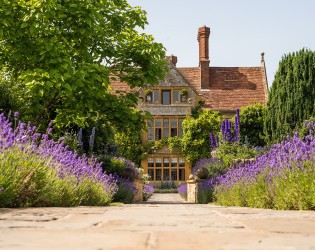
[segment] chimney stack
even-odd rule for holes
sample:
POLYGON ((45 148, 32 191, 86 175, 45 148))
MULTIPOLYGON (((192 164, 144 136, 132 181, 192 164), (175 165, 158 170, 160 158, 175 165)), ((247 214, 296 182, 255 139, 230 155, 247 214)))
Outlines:
POLYGON ((209 55, 209 44, 210 28, 205 26, 199 28, 198 32, 198 36, 197 39, 199 43, 199 62, 201 81, 200 86, 202 90, 210 89, 209 88, 209 81, 210 77, 209 70, 209 62, 210 64, 209 55))
POLYGON ((168 55, 168 59, 176 66, 177 61, 177 57, 172 54, 169 56, 168 55))

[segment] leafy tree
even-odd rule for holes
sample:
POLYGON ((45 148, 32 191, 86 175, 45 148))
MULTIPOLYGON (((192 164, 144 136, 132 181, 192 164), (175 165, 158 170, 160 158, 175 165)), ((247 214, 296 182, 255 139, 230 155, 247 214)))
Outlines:
POLYGON ((74 123, 81 127, 85 126, 85 120, 88 115, 100 113, 105 115, 107 120, 120 129, 125 128, 136 130, 144 125, 143 116, 141 112, 134 109, 137 105, 138 93, 126 93, 122 92, 117 96, 108 90, 114 91, 110 85, 110 79, 115 79, 126 82, 131 89, 157 83, 159 78, 163 78, 165 74, 164 69, 166 63, 164 59, 165 53, 162 45, 153 41, 152 36, 138 33, 137 28, 143 28, 147 24, 146 13, 138 7, 133 8, 124 0, 86 0, 82 1, 72 0, 40 0, 36 1, 16 0, 0 1, 0 71, 7 70, 11 76, 10 80, 16 85, 21 92, 25 92, 25 107, 22 111, 27 119, 33 119, 38 125, 45 120, 54 119, 57 127, 61 127, 74 123))
POLYGON ((250 105, 245 107, 240 108, 240 131, 241 141, 243 142, 247 142, 252 146, 263 146, 265 145, 264 136, 264 113, 266 108, 263 104, 259 103, 255 103, 254 105, 250 105))
POLYGON ((190 117, 186 117, 182 125, 184 134, 182 140, 182 151, 186 156, 186 160, 194 166, 199 160, 203 158, 207 158, 211 157, 211 147, 210 130, 217 136, 220 132, 221 122, 222 120, 218 112, 207 110, 202 111, 197 118, 190 117))
POLYGON ((18 98, 14 91, 10 82, 10 81, 7 80, 7 77, 5 73, 3 72, 4 73, 0 74, 0 113, 3 113, 8 114, 10 110, 14 111, 18 110, 18 98))
POLYGON ((287 134, 291 135, 293 130, 298 130, 301 123, 310 117, 315 115, 315 52, 305 49, 303 49, 298 52, 286 55, 284 55, 281 61, 273 83, 269 93, 269 98, 267 103, 266 116, 264 126, 265 133, 269 142, 278 142, 285 139, 287 134))

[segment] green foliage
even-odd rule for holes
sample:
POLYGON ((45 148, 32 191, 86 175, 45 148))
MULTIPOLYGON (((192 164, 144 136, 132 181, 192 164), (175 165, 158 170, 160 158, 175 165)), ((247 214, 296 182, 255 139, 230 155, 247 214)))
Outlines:
MULTIPOLYGON (((215 197, 220 205, 229 206, 245 206, 261 208, 285 209, 313 210, 315 207, 315 186, 314 171, 309 171, 299 170, 295 172, 289 171, 285 174, 273 179, 272 183, 267 184, 268 182, 266 179, 264 172, 259 175, 256 181, 250 185, 245 185, 241 182, 240 182, 232 187, 226 188, 221 188, 220 191, 215 193, 215 197)), ((310 164, 306 164, 305 169, 313 168, 310 164)))
POLYGON ((106 154, 109 150, 113 150, 115 146, 114 131, 111 125, 107 119, 103 116, 99 117, 93 117, 89 116, 86 121, 87 126, 82 130, 82 134, 83 148, 85 153, 88 153, 90 147, 89 142, 93 127, 95 127, 95 137, 93 149, 93 152, 98 155, 101 154, 106 154))
POLYGON ((77 150, 82 156, 83 152, 78 145, 78 137, 76 133, 72 130, 69 132, 65 132, 64 135, 59 139, 62 140, 64 142, 65 146, 66 146, 70 147, 67 149, 71 151, 77 150))
MULTIPOLYGON (((248 143, 252 146, 263 146, 265 145, 264 136, 264 116, 266 107, 263 104, 254 102, 256 103, 255 104, 244 107, 240 109, 240 131, 241 141, 244 142, 248 143)), ((233 125, 235 122, 234 118, 232 119, 233 125)))
POLYGON ((209 189, 205 189, 207 190, 202 190, 199 192, 198 193, 198 203, 203 204, 208 204, 208 203, 213 201, 214 197, 214 195, 213 190, 209 189))
POLYGON ((303 138, 304 140, 305 136, 309 136, 310 132, 311 129, 312 131, 312 127, 307 126, 308 121, 309 122, 312 123, 310 122, 315 122, 315 117, 311 117, 306 121, 305 121, 300 124, 299 136, 302 140, 303 138), (305 123, 305 127, 304 125, 305 123))
POLYGON ((0 207, 58 206, 69 206, 90 205, 99 206, 108 205, 112 198, 109 190, 104 189, 103 183, 98 183, 88 178, 82 178, 79 185, 72 184, 77 182, 77 178, 73 175, 64 174, 64 178, 59 178, 57 168, 52 168, 50 164, 54 156, 44 157, 40 154, 31 151, 32 145, 27 145, 23 151, 18 144, 8 150, 0 156, 0 172, 3 173, 0 177, 0 186, 5 188, 0 193, 0 207))
POLYGON ((110 85, 110 79, 119 79, 129 85, 131 89, 138 87, 144 87, 148 84, 157 84, 159 79, 165 76, 164 68, 167 63, 164 59, 165 53, 163 46, 155 42, 152 36, 144 34, 140 34, 137 30, 144 27, 147 23, 145 12, 138 7, 133 8, 125 0, 85 1, 66 0, 28 1, 13 0, 0 2, 0 42, 0 71, 6 71, 11 76, 10 80, 18 87, 18 95, 25 96, 25 104, 22 108, 24 119, 33 120, 37 124, 45 123, 54 118, 56 128, 60 128, 74 124, 84 128, 86 118, 90 115, 97 116, 98 113, 105 115, 106 119, 119 129, 129 129, 135 131, 145 126, 143 113, 134 109, 137 105, 139 92, 127 93, 117 90, 119 95, 112 94, 109 90, 115 91, 110 85))
POLYGON ((105 155, 106 156, 102 156, 98 157, 98 162, 103 162, 102 165, 102 169, 108 174, 118 174, 120 177, 122 174, 122 172, 125 166, 124 162, 123 162, 122 158, 113 158, 109 156, 105 155))
POLYGON ((7 77, 3 71, 2 74, 0 72, 0 113, 3 113, 8 114, 10 110, 13 111, 17 111, 19 108, 19 99, 15 91, 14 86, 8 81, 7 77))
POLYGON ((135 195, 132 189, 129 188, 125 182, 123 182, 118 184, 118 190, 116 194, 114 195, 113 200, 115 202, 123 202, 124 204, 128 204, 132 203, 134 199, 134 195, 135 195))
POLYGON ((227 168, 230 167, 231 163, 234 159, 248 159, 255 158, 257 154, 262 154, 263 150, 262 148, 257 148, 249 146, 250 145, 243 144, 239 142, 231 142, 225 141, 221 143, 220 143, 218 148, 215 149, 216 153, 216 157, 217 157, 222 160, 227 168))
POLYGON ((315 52, 305 49, 303 49, 297 52, 283 56, 281 61, 273 83, 269 93, 269 98, 267 103, 266 116, 264 126, 266 136, 269 143, 278 142, 285 139, 286 135, 291 135, 293 130, 298 130, 301 123, 310 117, 315 115, 315 52))
MULTIPOLYGON (((176 187, 175 183, 171 180, 164 180, 166 181, 161 180, 160 183, 158 183, 154 185, 155 191, 160 190, 165 190, 165 189, 167 190, 176 189, 176 187)), ((177 191, 176 192, 177 194, 177 191)))
POLYGON ((188 92, 187 89, 181 89, 180 91, 180 95, 183 96, 187 96, 188 92))
POLYGON ((84 153, 88 155, 92 154, 95 155, 104 155, 115 148, 115 141, 114 136, 115 136, 113 128, 104 116, 98 117, 88 116, 85 122, 86 126, 82 130, 82 142, 83 144, 81 148, 78 144, 78 139, 79 127, 75 125, 68 129, 62 134, 61 130, 54 130, 54 138, 57 139, 60 135, 64 144, 69 146, 69 150, 74 151, 72 150, 77 150, 80 155, 84 153), (95 134, 94 141, 93 152, 90 152, 90 138, 92 131, 93 127, 95 127, 95 134))
POLYGON ((118 148, 117 155, 121 156, 129 160, 130 160, 136 164, 139 168, 141 164, 141 160, 145 159, 145 153, 144 155, 145 150, 144 146, 142 144, 142 133, 141 131, 137 131, 132 133, 131 131, 126 131, 128 132, 117 132, 115 135, 115 143, 117 144, 118 148))
POLYGON ((177 188, 174 188, 170 189, 155 189, 154 193, 178 193, 178 192, 177 188))
POLYGON ((152 95, 152 90, 150 89, 146 89, 145 92, 145 96, 152 95))
POLYGON ((216 135, 220 133, 220 128, 222 119, 218 112, 207 110, 203 110, 197 118, 190 117, 186 117, 182 125, 184 134, 182 140, 182 151, 186 156, 186 160, 194 166, 199 160, 203 158, 207 158, 211 157, 211 151, 210 144, 211 146, 210 131, 211 131, 216 135))
POLYGON ((205 102, 202 98, 202 100, 198 102, 197 106, 192 110, 192 117, 194 118, 198 118, 198 117, 202 112, 201 107, 202 109, 202 107, 205 103, 205 102))
POLYGON ((215 161, 211 162, 204 164, 204 168, 205 167, 207 168, 209 173, 208 178, 208 179, 211 178, 215 177, 219 175, 223 175, 226 171, 227 169, 223 161, 215 161))

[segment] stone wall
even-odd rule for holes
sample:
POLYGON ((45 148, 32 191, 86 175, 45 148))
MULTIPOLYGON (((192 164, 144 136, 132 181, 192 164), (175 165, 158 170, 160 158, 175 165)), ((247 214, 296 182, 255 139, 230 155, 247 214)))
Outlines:
POLYGON ((141 180, 141 178, 138 178, 133 181, 135 182, 133 182, 137 190, 137 192, 134 197, 134 202, 142 202, 143 200, 143 184, 141 180))

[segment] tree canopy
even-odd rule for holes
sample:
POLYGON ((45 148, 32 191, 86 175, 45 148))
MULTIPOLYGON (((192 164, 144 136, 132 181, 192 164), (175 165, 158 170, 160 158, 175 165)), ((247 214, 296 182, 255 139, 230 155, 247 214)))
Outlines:
POLYGON ((269 93, 269 98, 267 104, 266 114, 264 127, 265 133, 269 142, 278 142, 285 139, 287 134, 292 134, 292 130, 298 130, 303 121, 315 115, 315 52, 305 49, 303 49, 298 52, 287 54, 289 55, 284 55, 281 61, 273 83, 269 93))
POLYGON ((143 117, 141 112, 134 109, 137 105, 138 97, 138 92, 114 94, 109 81, 114 79, 126 82, 131 89, 157 83, 159 78, 165 77, 164 67, 166 63, 164 59, 165 51, 162 44, 154 42, 153 36, 137 32, 147 24, 146 13, 138 7, 132 7, 124 0, 38 0, 34 1, 20 0, 0 0, 0 71, 6 75, 6 79, 14 83, 21 92, 20 101, 24 103, 22 111, 26 117, 39 123, 45 119, 54 119, 57 125, 61 127, 74 123, 84 127, 85 117, 92 113, 105 115, 107 119, 119 128, 137 129, 143 125, 143 117))

